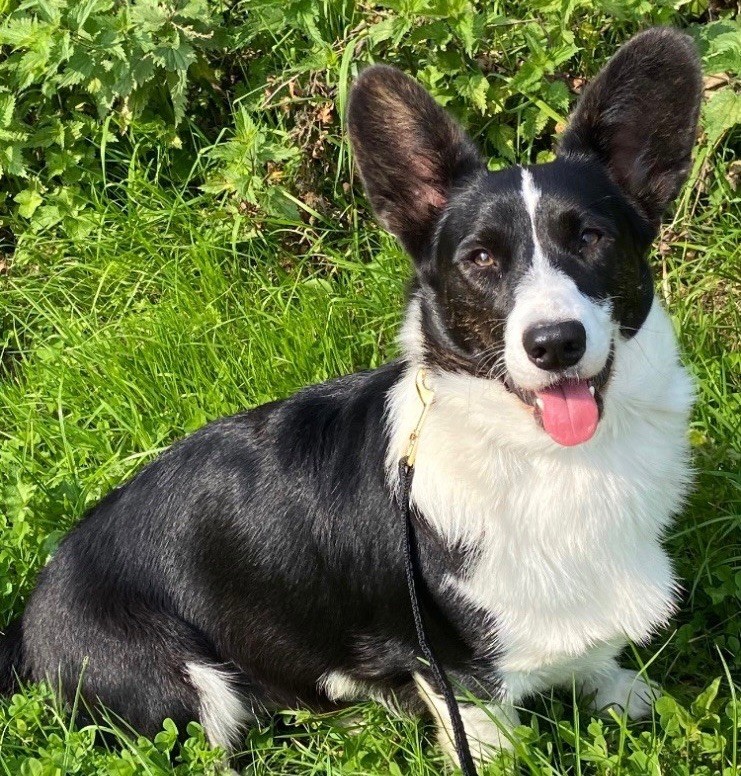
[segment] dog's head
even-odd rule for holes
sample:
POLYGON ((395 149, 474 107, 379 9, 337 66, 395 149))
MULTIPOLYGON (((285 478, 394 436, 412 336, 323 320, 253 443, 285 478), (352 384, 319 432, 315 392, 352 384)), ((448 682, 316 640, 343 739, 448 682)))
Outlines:
POLYGON ((653 284, 647 256, 663 214, 688 175, 695 136, 701 89, 699 62, 690 38, 676 31, 660 27, 640 34, 624 45, 584 92, 561 139, 555 162, 491 173, 470 139, 417 82, 388 66, 367 68, 353 85, 347 119, 355 157, 370 200, 379 219, 399 239, 414 260, 416 275, 412 298, 419 309, 420 361, 436 367, 500 381, 521 401, 533 407, 535 417, 556 442, 571 446, 590 439, 599 421, 602 389, 609 379, 616 338, 629 339, 641 328, 653 301, 653 284))

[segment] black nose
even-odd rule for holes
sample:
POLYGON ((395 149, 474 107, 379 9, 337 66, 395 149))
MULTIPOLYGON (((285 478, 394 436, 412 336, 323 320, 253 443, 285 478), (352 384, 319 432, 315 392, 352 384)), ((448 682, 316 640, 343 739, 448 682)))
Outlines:
POLYGON ((530 361, 540 368, 546 370, 554 370, 566 368, 577 364, 585 352, 586 348, 586 332, 582 323, 576 320, 570 320, 551 324, 541 324, 530 327, 523 334, 523 345, 530 361))

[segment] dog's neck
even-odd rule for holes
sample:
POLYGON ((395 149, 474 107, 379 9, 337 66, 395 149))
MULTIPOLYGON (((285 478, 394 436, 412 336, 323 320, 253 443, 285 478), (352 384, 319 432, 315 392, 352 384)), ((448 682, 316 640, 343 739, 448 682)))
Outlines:
MULTIPOLYGON (((490 514, 496 503, 509 499, 532 477, 550 493, 550 504, 561 504, 567 512, 568 491, 578 487, 580 499, 584 497, 583 482, 593 476, 625 480, 625 499, 630 500, 633 486, 650 491, 650 483, 645 478, 666 477, 666 505, 651 515, 641 516, 649 533, 659 534, 680 506, 689 481, 688 450, 684 432, 693 399, 693 385, 679 360, 671 324, 658 302, 654 302, 649 318, 635 337, 616 341, 614 370, 605 394, 605 414, 593 439, 574 448, 562 448, 551 440, 534 421, 532 410, 508 391, 500 381, 428 368, 435 400, 419 439, 417 470, 413 495, 418 502, 427 502, 422 490, 432 495, 426 507, 430 519, 443 534, 458 542, 482 527, 476 511, 490 514)), ((400 381, 392 388, 387 399, 388 452, 386 461, 388 481, 393 489, 398 485, 397 467, 422 408, 415 384, 418 368, 426 366, 418 300, 412 300, 399 338, 407 367, 400 381)))

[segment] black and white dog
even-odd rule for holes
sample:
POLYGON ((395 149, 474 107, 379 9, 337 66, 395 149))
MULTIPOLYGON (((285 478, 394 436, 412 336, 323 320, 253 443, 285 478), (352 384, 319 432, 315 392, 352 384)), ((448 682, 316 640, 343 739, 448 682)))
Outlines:
POLYGON ((463 720, 477 756, 508 745, 521 700, 554 686, 577 686, 595 708, 618 707, 637 718, 648 711, 652 686, 616 661, 628 641, 643 642, 672 615, 677 584, 660 541, 691 480, 685 434, 694 388, 679 360, 671 323, 655 298, 647 259, 663 213, 688 175, 702 87, 697 56, 689 37, 670 29, 652 29, 626 43, 582 95, 554 162, 492 173, 464 132, 414 80, 387 66, 370 67, 359 76, 350 95, 348 122, 356 160, 371 203, 383 224, 400 239, 414 261, 415 274, 401 336, 404 356, 386 366, 301 390, 295 396, 210 424, 174 447, 97 505, 63 542, 41 576, 21 619, 9 627, 0 649, 0 683, 7 692, 16 676, 58 684, 69 698, 79 686, 89 705, 102 704, 148 735, 168 716, 184 729, 187 720, 200 720, 212 742, 233 749, 245 727, 269 710, 301 704, 324 709, 370 697, 410 711, 430 709, 449 750, 449 716, 418 651, 405 579, 397 468, 421 410, 414 379, 422 366, 435 397, 421 434, 412 493, 425 588, 422 599, 436 651, 452 680, 486 702, 462 705, 463 720))

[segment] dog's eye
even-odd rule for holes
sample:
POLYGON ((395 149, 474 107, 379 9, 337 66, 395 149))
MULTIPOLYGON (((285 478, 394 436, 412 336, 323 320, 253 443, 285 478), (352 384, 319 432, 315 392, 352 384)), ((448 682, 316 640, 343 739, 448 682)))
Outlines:
POLYGON ((584 229, 580 235, 580 245, 584 248, 590 248, 595 246, 601 239, 602 235, 598 230, 592 229, 584 229))
POLYGON ((470 254, 470 259, 477 267, 486 268, 497 266, 498 263, 494 256, 488 251, 483 249, 478 249, 470 254))

